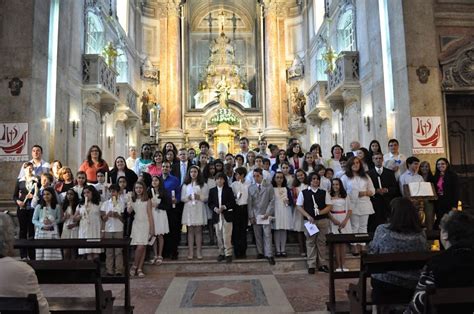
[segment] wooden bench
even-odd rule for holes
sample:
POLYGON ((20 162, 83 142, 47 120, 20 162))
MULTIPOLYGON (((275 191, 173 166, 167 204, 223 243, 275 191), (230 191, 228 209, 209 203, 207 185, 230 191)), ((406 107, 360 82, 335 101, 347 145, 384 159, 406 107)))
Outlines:
POLYGON ((47 239, 25 240, 15 240, 15 248, 58 248, 62 249, 69 248, 123 248, 124 266, 124 272, 123 276, 113 276, 115 277, 106 276, 101 278, 102 284, 123 284, 125 288, 124 295, 124 306, 120 309, 115 306, 114 312, 120 311, 126 313, 133 313, 133 306, 131 306, 130 286, 129 267, 129 258, 130 238, 124 239, 47 239))
POLYGON ((93 284, 95 289, 95 297, 76 297, 73 288, 69 292, 70 296, 62 297, 47 297, 51 313, 113 313, 113 299, 111 290, 103 291, 100 264, 100 260, 91 261, 87 260, 59 261, 29 261, 28 263, 35 271, 39 284, 93 284))
MULTIPOLYGON (((434 314, 438 313, 438 308, 441 306, 449 306, 449 313, 458 313, 463 310, 465 310, 469 313, 474 313, 474 286, 468 287, 437 288, 433 285, 431 285, 426 288, 426 302, 425 306, 424 313, 428 314, 434 314), (462 306, 462 310, 454 308, 457 306, 462 306)), ((442 311, 443 314, 447 311, 442 311)))
POLYGON ((348 292, 350 307, 350 313, 358 314, 371 312, 367 307, 372 305, 395 304, 407 304, 411 299, 411 295, 407 300, 406 297, 394 294, 389 295, 377 304, 371 301, 367 296, 367 280, 372 274, 383 273, 390 271, 402 271, 419 270, 434 256, 439 252, 412 252, 377 254, 361 255, 361 268, 359 276, 359 280, 357 284, 350 284, 348 292))
POLYGON ((0 297, 0 313, 5 314, 39 314, 39 307, 36 294, 30 294, 26 297, 0 297))
MULTIPOLYGON (((345 301, 336 301, 335 288, 336 280, 344 279, 359 278, 360 270, 355 270, 347 272, 335 272, 334 264, 334 246, 337 244, 368 243, 373 239, 373 233, 359 233, 357 234, 330 234, 326 235, 326 242, 328 247, 329 267, 329 300, 327 303, 327 310, 333 313, 349 313, 350 307, 349 302, 345 301)), ((430 240, 434 240, 439 239, 439 231, 431 231, 426 233, 427 239, 430 240)))

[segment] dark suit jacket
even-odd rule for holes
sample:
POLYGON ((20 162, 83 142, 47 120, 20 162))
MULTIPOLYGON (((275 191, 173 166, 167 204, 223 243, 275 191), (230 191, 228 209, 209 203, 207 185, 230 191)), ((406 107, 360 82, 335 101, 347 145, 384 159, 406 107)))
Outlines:
MULTIPOLYGON (((177 177, 179 181, 181 178, 181 161, 172 164, 171 169, 171 174, 176 177, 177 177)), ((188 171, 189 167, 193 166, 192 165, 188 160, 186 163, 186 171, 188 171)), ((180 183, 182 183, 181 181, 180 183)))
MULTIPOLYGON (((226 206, 226 210, 223 211, 224 218, 228 222, 233 222, 233 214, 237 207, 232 189, 230 187, 225 185, 222 191, 222 205, 226 206)), ((213 223, 219 223, 219 215, 214 212, 214 208, 219 207, 218 194, 218 189, 219 188, 215 187, 210 189, 209 193, 208 204, 209 208, 212 210, 213 214, 212 219, 213 223)))
POLYGON ((372 203, 375 211, 380 211, 384 212, 387 219, 390 212, 390 203, 392 199, 400 195, 399 186, 396 179, 395 174, 393 171, 387 168, 383 168, 382 174, 379 176, 379 175, 374 167, 367 172, 372 181, 375 189, 379 189, 380 187, 378 180, 378 176, 379 177, 383 187, 388 189, 388 192, 383 195, 378 194, 374 194, 371 198, 372 203))
POLYGON ((459 179, 456 173, 448 170, 444 177, 443 190, 443 194, 439 195, 437 191, 437 183, 439 179, 439 175, 433 175, 432 182, 438 195, 438 199, 434 202, 437 213, 445 213, 449 212, 453 208, 457 208, 460 197, 460 190, 459 179))
MULTIPOLYGON (((133 188, 135 184, 138 179, 138 177, 134 171, 129 169, 128 168, 125 172, 125 176, 127 181, 127 186, 126 190, 129 191, 133 191, 133 188)), ((112 169, 109 173, 109 179, 112 184, 118 184, 117 179, 117 174, 118 170, 114 169, 112 169)))

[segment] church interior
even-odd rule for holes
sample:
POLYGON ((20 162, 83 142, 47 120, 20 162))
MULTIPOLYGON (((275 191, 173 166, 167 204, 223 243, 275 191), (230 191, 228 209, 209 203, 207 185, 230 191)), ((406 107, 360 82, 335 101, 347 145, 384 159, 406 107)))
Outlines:
MULTIPOLYGON (((449 169, 456 174, 458 199, 450 208, 474 213, 474 9, 474 0, 30 0, 6 1, 0 1, 0 115, 4 121, 0 132, 0 209, 16 217, 17 205, 11 200, 25 161, 30 161, 35 145, 40 145, 43 159, 52 165, 54 160, 76 172, 91 155, 92 147, 97 147, 110 170, 115 169, 119 155, 125 161, 134 149, 143 160, 142 148, 148 145, 152 153, 163 151, 162 159, 166 159, 165 143, 173 143, 176 161, 182 149, 200 155, 203 141, 207 142, 209 160, 233 158, 243 151, 241 143, 244 138, 250 150, 274 160, 280 157, 271 150, 274 144, 281 150, 293 149, 292 140, 298 142, 301 153, 312 152, 313 144, 319 144, 317 158, 330 162, 336 146, 350 155, 354 142, 371 151, 372 140, 377 140, 380 152, 391 154, 390 143, 396 138, 400 154, 429 164, 434 175, 440 160, 446 160, 449 169), (270 146, 262 154, 261 141, 270 146)), ((203 260, 186 260, 186 244, 190 239, 183 223, 178 261, 164 259, 160 266, 144 264, 147 277, 142 280, 126 278, 125 288, 105 279, 104 286, 128 312, 145 313, 302 312, 323 313, 350 312, 346 309, 336 311, 338 300, 348 301, 347 285, 356 283, 360 273, 347 272, 334 280, 335 270, 330 265, 330 276, 322 271, 308 278, 305 255, 300 255, 299 237, 288 234, 288 258, 277 258, 275 267, 260 258, 252 233, 247 234, 251 259, 216 263, 217 245, 203 226, 203 260)), ((42 283, 38 273, 41 288, 47 299, 61 296, 64 285, 42 283)), ((348 245, 347 264, 352 269, 359 268, 361 257, 350 254, 348 245)), ((78 289, 77 297, 94 297, 94 289, 78 289)), ((439 249, 439 231, 426 243, 439 249)), ((328 240, 328 248, 343 242, 328 240)), ((296 194, 293 205, 296 212, 296 194)))

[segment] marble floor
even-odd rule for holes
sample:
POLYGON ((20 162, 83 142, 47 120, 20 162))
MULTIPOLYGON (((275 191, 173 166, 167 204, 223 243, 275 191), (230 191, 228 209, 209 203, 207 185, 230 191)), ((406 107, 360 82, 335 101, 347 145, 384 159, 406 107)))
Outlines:
MULTIPOLYGON (((325 304, 328 299, 328 275, 324 273, 318 273, 309 276, 305 270, 282 273, 282 272, 265 271, 241 274, 236 273, 196 272, 189 273, 181 272, 164 272, 156 271, 150 272, 144 279, 132 278, 131 285, 132 304, 135 308, 134 312, 142 314, 151 313, 293 313, 327 313, 325 304)), ((94 290, 92 285, 41 285, 46 297, 70 295, 79 296, 94 296, 94 290)), ((122 285, 104 285, 104 289, 111 290, 116 298, 115 305, 123 304, 124 289, 122 285)), ((337 299, 345 299, 345 290, 349 282, 356 280, 339 280, 336 285, 337 299)))

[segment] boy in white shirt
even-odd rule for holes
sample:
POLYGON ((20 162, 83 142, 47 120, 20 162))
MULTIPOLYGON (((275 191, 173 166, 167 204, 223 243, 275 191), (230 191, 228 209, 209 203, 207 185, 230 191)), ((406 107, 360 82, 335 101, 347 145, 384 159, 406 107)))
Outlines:
MULTIPOLYGON (((113 183, 109 188, 110 195, 110 199, 104 202, 101 207, 101 213, 102 219, 105 223, 105 229, 104 238, 109 239, 119 239, 123 238, 123 220, 122 215, 124 211, 124 204, 119 198, 119 187, 113 183)), ((122 249, 107 248, 106 251, 106 271, 108 276, 121 276, 124 274, 123 259, 123 254, 122 249), (114 261, 115 263, 115 273, 114 270, 114 261)))

